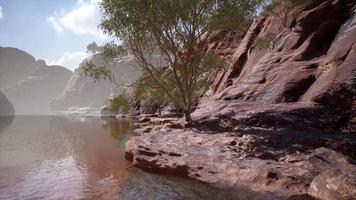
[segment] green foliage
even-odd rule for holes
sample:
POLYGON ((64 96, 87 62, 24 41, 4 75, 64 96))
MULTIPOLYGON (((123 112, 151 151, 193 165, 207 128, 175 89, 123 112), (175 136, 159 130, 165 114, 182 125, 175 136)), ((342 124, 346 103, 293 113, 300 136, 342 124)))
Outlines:
MULTIPOLYGON (((92 61, 86 60, 82 63, 80 68, 82 75, 89 77, 95 81, 104 80, 109 80, 115 84, 119 87, 115 80, 114 74, 110 70, 108 67, 108 63, 116 58, 121 57, 127 55, 127 50, 121 45, 114 44, 113 42, 107 43, 100 47, 95 48, 96 44, 95 42, 88 44, 88 50, 93 48, 96 49, 98 54, 93 56, 95 56, 100 59, 105 64, 96 64, 92 61)), ((115 94, 114 98, 106 100, 104 111, 105 110, 113 113, 118 112, 127 113, 130 108, 129 103, 126 97, 124 92, 118 93, 120 94, 115 94)))
POLYGON ((276 34, 272 33, 269 33, 264 36, 265 37, 260 37, 255 40, 253 46, 255 48, 265 50, 270 48, 274 48, 276 46, 277 40, 276 34))
POLYGON ((121 113, 128 113, 130 109, 130 105, 128 100, 124 92, 121 93, 115 94, 115 95, 112 99, 108 99, 105 105, 104 111, 108 111, 112 113, 120 112, 121 113))
POLYGON ((86 48, 88 53, 89 52, 96 54, 95 53, 100 51, 101 49, 102 48, 98 46, 96 42, 92 41, 94 42, 89 43, 86 48))
POLYGON ((138 63, 145 73, 152 79, 147 82, 155 82, 149 86, 154 89, 145 90, 153 93, 150 98, 161 96, 164 100, 166 96, 180 108, 185 113, 187 122, 191 122, 190 115, 196 98, 200 96, 204 90, 207 80, 211 73, 219 69, 223 64, 216 56, 206 53, 205 47, 210 37, 216 32, 222 30, 229 30, 240 31, 245 30, 259 5, 260 0, 147 0, 103 0, 101 6, 104 14, 101 23, 101 27, 105 32, 125 41, 130 52, 135 56, 138 63), (157 56, 163 58, 168 68, 162 71, 162 65, 157 64, 156 60, 157 56))
MULTIPOLYGON (((137 81, 133 88, 133 90, 134 98, 139 101, 149 101, 164 105, 170 103, 171 101, 164 91, 163 91, 161 87, 159 87, 147 71, 143 71, 137 81)), ((161 72, 162 73, 164 73, 165 68, 164 70, 162 67, 161 72)))
MULTIPOLYGON (((161 31, 178 29, 176 34, 183 34, 188 27, 192 33, 199 29, 202 32, 232 29, 238 30, 242 27, 246 26, 248 21, 247 18, 255 13, 255 9, 259 4, 260 0, 170 0, 104 0, 101 4, 104 15, 101 26, 104 31, 125 40, 129 40, 134 36, 147 39, 151 37, 157 32, 156 28, 164 28, 161 31)), ((173 38, 179 41, 185 40, 184 35, 180 35, 184 37, 173 38)))
POLYGON ((104 44, 101 48, 100 54, 104 59, 108 59, 111 60, 116 58, 126 56, 127 54, 127 50, 122 46, 124 45, 118 45, 113 42, 111 42, 104 44))
POLYGON ((278 17, 282 22, 282 26, 286 27, 288 19, 295 14, 293 11, 296 8, 301 6, 312 2, 314 0, 263 0, 262 2, 264 5, 264 14, 267 15, 274 15, 278 17))
POLYGON ((122 57, 127 55, 127 50, 122 46, 124 45, 118 45, 113 42, 111 42, 107 43, 102 46, 99 47, 95 42, 91 42, 93 43, 88 44, 87 50, 94 53, 99 53, 95 56, 102 59, 104 63, 105 64, 96 64, 89 60, 85 60, 81 65, 81 73, 85 76, 92 78, 94 81, 103 80, 107 80, 114 81, 113 79, 114 75, 113 75, 108 67, 108 60, 113 60, 116 58, 122 57))
POLYGON ((86 60, 80 66, 81 73, 85 76, 92 78, 94 81, 105 80, 112 80, 112 76, 111 72, 106 65, 97 65, 90 61, 86 60))

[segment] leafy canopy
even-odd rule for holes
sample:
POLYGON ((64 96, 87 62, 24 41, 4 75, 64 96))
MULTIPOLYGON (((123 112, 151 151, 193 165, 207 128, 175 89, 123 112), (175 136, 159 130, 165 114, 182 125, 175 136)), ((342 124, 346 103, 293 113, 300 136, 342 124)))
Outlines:
POLYGON ((98 44, 94 41, 90 43, 89 43, 86 48, 87 50, 87 52, 95 53, 101 50, 101 47, 97 45, 98 44))
POLYGON ((260 3, 260 0, 103 0, 101 4, 103 12, 101 27, 105 32, 124 41, 130 51, 135 57, 143 72, 150 77, 150 81, 152 88, 159 88, 159 90, 148 90, 154 92, 162 92, 184 112, 188 124, 192 122, 190 115, 194 106, 195 100, 201 95, 204 90, 204 86, 212 72, 220 69, 224 64, 217 56, 206 51, 207 42, 211 36, 221 30, 232 30, 237 31, 246 30, 260 3), (157 57, 164 59, 158 62, 157 57))

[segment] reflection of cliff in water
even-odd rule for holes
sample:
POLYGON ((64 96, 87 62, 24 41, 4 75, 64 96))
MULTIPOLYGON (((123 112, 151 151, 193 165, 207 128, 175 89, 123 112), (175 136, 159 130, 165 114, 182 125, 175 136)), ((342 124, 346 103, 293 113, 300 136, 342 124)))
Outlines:
POLYGON ((15 113, 14 108, 12 104, 4 94, 0 91, 0 133, 12 123, 14 117, 13 117, 15 113))
MULTIPOLYGON (((126 130, 128 122, 118 121, 104 121, 97 117, 81 117, 49 116, 16 116, 10 126, 0 134, 0 179, 0 199, 20 199, 26 195, 34 199, 41 197, 47 197, 51 194, 56 194, 54 199, 67 199, 71 196, 76 196, 80 199, 112 199, 117 193, 117 191, 124 178, 129 176, 132 172, 131 164, 124 159, 124 151, 122 146, 118 145, 118 140, 114 140, 110 131, 103 128, 103 124, 122 123, 126 125, 109 125, 116 130, 126 130)), ((130 132, 114 133, 118 138, 125 139, 130 135, 130 132)))

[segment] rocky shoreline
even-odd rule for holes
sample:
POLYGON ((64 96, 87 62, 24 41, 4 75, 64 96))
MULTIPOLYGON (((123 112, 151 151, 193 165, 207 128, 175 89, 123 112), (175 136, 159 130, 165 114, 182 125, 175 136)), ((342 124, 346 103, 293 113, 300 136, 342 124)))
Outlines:
POLYGON ((182 176, 194 179, 224 188, 236 188, 247 187, 254 191, 271 195, 279 199, 295 198, 299 197, 302 199, 315 197, 321 199, 352 199, 356 193, 356 168, 355 163, 356 137, 352 136, 346 140, 344 136, 335 134, 302 132, 290 130, 273 130, 253 129, 219 133, 212 131, 194 128, 184 128, 182 122, 172 119, 142 118, 138 120, 140 128, 136 129, 137 134, 126 143, 125 155, 128 160, 132 161, 134 166, 149 172, 182 176), (346 156, 340 152, 349 153, 352 157, 346 156))
MULTIPOLYGON (((183 119, 146 117, 141 115, 138 120, 137 136, 132 137, 126 144, 126 157, 135 166, 150 172, 172 174, 187 177, 221 187, 237 190, 242 187, 280 199, 302 199, 351 200, 356 198, 356 38, 356 2, 351 0, 316 0, 309 4, 292 12, 286 26, 282 26, 280 20, 274 16, 257 19, 245 34, 223 33, 212 40, 207 48, 228 61, 226 69, 212 77, 211 88, 200 101, 191 116, 196 123, 194 127, 185 126, 183 119), (254 45, 257 39, 263 40, 270 35, 276 35, 275 45, 264 49, 258 48, 254 45)), ((145 106, 141 106, 137 113, 143 113, 145 106)))

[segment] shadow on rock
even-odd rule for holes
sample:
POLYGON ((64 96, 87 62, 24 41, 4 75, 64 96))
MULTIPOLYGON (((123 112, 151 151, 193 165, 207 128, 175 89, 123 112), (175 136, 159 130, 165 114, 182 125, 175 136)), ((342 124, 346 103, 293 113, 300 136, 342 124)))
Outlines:
POLYGON ((14 118, 14 114, 15 114, 14 108, 12 104, 4 94, 0 91, 0 133, 8 127, 12 122, 14 118))

